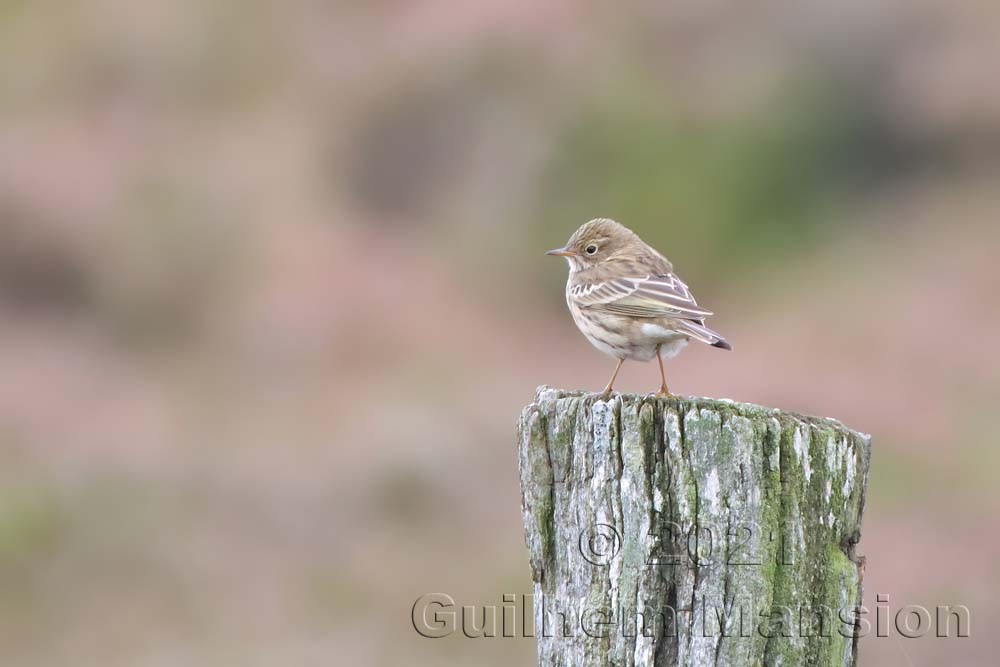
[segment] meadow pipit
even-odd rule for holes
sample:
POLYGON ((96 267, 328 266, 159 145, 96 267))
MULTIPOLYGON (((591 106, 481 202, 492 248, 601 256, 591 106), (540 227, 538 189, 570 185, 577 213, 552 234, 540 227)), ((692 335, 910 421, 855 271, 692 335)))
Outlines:
POLYGON ((576 325, 593 346, 620 361, 603 393, 609 395, 625 359, 648 361, 657 357, 661 376, 660 396, 669 396, 662 360, 677 355, 691 338, 721 349, 732 350, 731 345, 719 334, 705 326, 703 319, 713 314, 698 305, 686 284, 675 275, 671 264, 665 257, 644 242, 632 231, 611 219, 595 219, 580 227, 564 247, 546 254, 566 257, 570 268, 566 291, 567 303, 576 325))

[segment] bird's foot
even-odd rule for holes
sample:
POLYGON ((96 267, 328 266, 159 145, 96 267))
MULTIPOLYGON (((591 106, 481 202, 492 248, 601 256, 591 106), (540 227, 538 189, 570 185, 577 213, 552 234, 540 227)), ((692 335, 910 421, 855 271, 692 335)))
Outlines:
POLYGON ((655 397, 660 398, 670 398, 675 397, 669 391, 666 385, 662 385, 659 391, 655 395, 655 397))

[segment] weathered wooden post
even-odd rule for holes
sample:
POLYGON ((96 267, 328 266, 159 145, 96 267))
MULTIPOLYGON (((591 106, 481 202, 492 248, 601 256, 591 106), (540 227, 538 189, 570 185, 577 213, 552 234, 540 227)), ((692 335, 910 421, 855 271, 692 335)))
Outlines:
POLYGON ((870 457, 870 438, 829 419, 810 418, 753 405, 699 398, 658 398, 633 395, 599 396, 542 387, 519 419, 519 455, 524 523, 534 581, 535 628, 540 666, 651 666, 800 667, 856 665, 863 560, 856 556, 870 457))

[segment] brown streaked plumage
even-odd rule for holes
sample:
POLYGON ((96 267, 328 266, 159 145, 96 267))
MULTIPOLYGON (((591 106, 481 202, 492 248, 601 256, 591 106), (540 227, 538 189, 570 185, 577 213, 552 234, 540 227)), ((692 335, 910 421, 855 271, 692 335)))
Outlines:
POLYGON ((567 258, 570 268, 566 297, 573 319, 584 336, 599 350, 620 360, 604 392, 609 395, 624 360, 648 361, 657 357, 661 375, 660 395, 669 395, 661 359, 676 356, 691 338, 721 349, 732 350, 731 346, 721 335, 705 326, 704 319, 713 314, 698 305, 686 284, 675 275, 671 263, 662 255, 644 242, 633 232, 615 221, 601 218, 590 221, 579 228, 564 247, 547 253, 567 258))

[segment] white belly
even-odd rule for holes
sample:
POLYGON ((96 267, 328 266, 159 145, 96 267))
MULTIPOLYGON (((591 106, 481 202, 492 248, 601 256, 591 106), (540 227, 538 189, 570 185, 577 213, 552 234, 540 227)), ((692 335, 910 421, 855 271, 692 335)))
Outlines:
POLYGON ((655 354, 655 345, 660 343, 661 347, 661 357, 668 359, 674 357, 687 345, 689 338, 682 334, 664 328, 656 324, 648 323, 641 326, 641 332, 653 342, 654 350, 649 358, 652 359, 655 354))
POLYGON ((612 357, 641 361, 650 361, 656 357, 657 346, 660 346, 660 355, 664 358, 671 358, 677 355, 689 340, 687 336, 653 323, 638 323, 635 319, 624 317, 611 317, 605 320, 605 326, 601 326, 584 316, 582 312, 571 300, 567 299, 569 309, 578 328, 594 347, 612 357))

